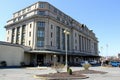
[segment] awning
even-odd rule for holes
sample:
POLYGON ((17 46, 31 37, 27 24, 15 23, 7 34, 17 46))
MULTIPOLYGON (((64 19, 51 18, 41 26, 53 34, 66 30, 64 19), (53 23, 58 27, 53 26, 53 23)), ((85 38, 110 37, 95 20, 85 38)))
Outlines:
MULTIPOLYGON (((47 50, 30 50, 32 51, 26 51, 25 53, 35 54, 33 53, 40 54, 44 54, 42 53, 47 54, 51 54, 62 55, 66 55, 66 52, 61 51, 57 51, 47 50)), ((78 52, 80 53, 76 52, 78 53, 74 52, 67 52, 67 55, 82 56, 91 56, 92 57, 93 56, 98 57, 100 55, 95 55, 86 53, 82 53, 78 52)))

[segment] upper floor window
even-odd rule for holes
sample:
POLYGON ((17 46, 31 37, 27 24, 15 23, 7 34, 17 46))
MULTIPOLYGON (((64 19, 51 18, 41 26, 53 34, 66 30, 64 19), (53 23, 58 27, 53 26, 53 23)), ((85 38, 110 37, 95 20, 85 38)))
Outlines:
POLYGON ((18 17, 20 14, 20 10, 18 13, 18 17))
POLYGON ((60 17, 57 16, 57 20, 60 21, 60 17))
POLYGON ((22 12, 24 14, 26 10, 25 8, 22 12))
POLYGON ((37 21, 37 26, 40 27, 45 27, 45 22, 43 22, 39 21, 38 23, 37 21))
POLYGON ((38 14, 41 15, 45 15, 45 11, 38 11, 38 14))
POLYGON ((31 7, 28 7, 27 11, 30 11, 31 9, 31 7))
POLYGON ((9 35, 9 30, 8 33, 9 35))
POLYGON ((31 45, 31 41, 29 41, 29 45, 31 45))
POLYGON ((12 22, 16 22, 16 18, 12 20, 14 21, 12 22))
POLYGON ((23 19, 28 15, 25 15, 27 14, 23 15, 23 19))
POLYGON ((38 47, 43 47, 44 45, 44 41, 38 41, 37 44, 38 47))
POLYGON ((75 36, 76 38, 76 34, 75 32, 75 36))
POLYGON ((51 39, 53 35, 53 34, 51 31, 51 39))
POLYGON ((52 40, 51 42, 51 47, 52 45, 52 40))
POLYGON ((57 13, 57 9, 55 8, 54 7, 54 12, 57 13))
POLYGON ((76 45, 77 44, 77 40, 75 40, 76 45))
POLYGON ((39 8, 45 8, 45 3, 40 3, 39 8))
POLYGON ((21 17, 18 17, 18 21, 21 20, 21 17))
POLYGON ((37 37, 44 37, 44 31, 38 31, 37 35, 39 36, 37 37))
POLYGON ((31 37, 31 32, 29 32, 29 37, 31 37))
POLYGON ((51 25, 51 29, 53 29, 53 25, 51 25))
POLYGON ((30 29, 32 26, 32 24, 30 24, 30 29))

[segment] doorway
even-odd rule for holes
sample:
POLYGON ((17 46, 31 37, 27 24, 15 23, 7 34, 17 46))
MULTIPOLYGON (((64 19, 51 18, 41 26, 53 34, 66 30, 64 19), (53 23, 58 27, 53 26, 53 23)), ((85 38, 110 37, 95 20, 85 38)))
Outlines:
POLYGON ((38 54, 37 57, 37 65, 41 66, 44 65, 44 55, 42 54, 38 54))

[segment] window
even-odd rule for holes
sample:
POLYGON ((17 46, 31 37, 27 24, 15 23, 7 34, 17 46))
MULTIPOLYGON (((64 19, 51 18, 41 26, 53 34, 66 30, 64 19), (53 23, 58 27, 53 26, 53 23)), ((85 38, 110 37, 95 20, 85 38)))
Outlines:
POLYGON ((75 40, 76 45, 77 44, 77 40, 75 40))
POLYGON ((56 43, 57 49, 60 49, 60 44, 61 46, 60 41, 60 27, 58 25, 56 28, 56 43))
POLYGON ((28 7, 27 11, 30 11, 31 9, 31 7, 28 7))
POLYGON ((16 39, 16 43, 19 44, 20 36, 20 27, 17 27, 16 39))
POLYGON ((30 29, 32 26, 32 24, 30 24, 30 29))
POLYGON ((23 18, 27 17, 26 16, 26 15, 27 14, 23 15, 23 18))
POLYGON ((77 56, 76 61, 77 63, 79 60, 77 56))
POLYGON ((25 45, 25 31, 26 25, 22 25, 22 31, 21 40, 21 44, 24 45, 25 45))
POLYGON ((51 31, 51 39, 53 35, 53 34, 51 31))
POLYGON ((52 40, 51 42, 51 47, 52 45, 52 40))
POLYGON ((20 14, 20 10, 18 13, 18 17, 20 14))
POLYGON ((39 6, 39 8, 45 8, 45 3, 41 3, 39 6))
POLYGON ((29 41, 29 45, 31 45, 31 41, 29 41))
POLYGON ((53 56, 51 56, 51 62, 53 60, 53 56))
POLYGON ((44 45, 44 41, 38 41, 37 44, 38 47, 43 47, 44 45))
POLYGON ((21 18, 22 17, 18 17, 18 22, 21 18))
POLYGON ((21 12, 24 14, 26 10, 25 9, 21 12))
POLYGON ((12 31, 12 38, 11 42, 14 43, 15 37, 15 28, 13 28, 12 31))
POLYGON ((38 22, 37 25, 39 27, 45 27, 45 22, 38 22))
POLYGON ((53 25, 51 25, 51 29, 53 29, 53 25))
POLYGON ((64 29, 62 29, 62 42, 63 46, 62 44, 63 50, 65 50, 65 36, 64 29))
POLYGON ((9 30, 8 33, 9 35, 9 30))
POLYGON ((77 50, 77 46, 75 46, 75 50, 77 50))
POLYGON ((12 22, 16 22, 16 18, 12 20, 14 21, 12 22))
POLYGON ((45 27, 44 29, 45 25, 45 22, 40 21, 38 22, 37 23, 37 28, 38 26, 37 35, 37 41, 38 39, 37 44, 38 47, 43 47, 44 45, 44 38, 45 32, 44 31, 45 27))
POLYGON ((31 32, 29 32, 29 37, 31 37, 31 32))
POLYGON ((43 16, 45 15, 45 11, 38 11, 39 16, 40 15, 44 15, 43 16))
POLYGON ((60 21, 60 17, 57 16, 57 20, 60 21))
POLYGON ((75 32, 75 36, 76 38, 76 34, 75 32))
POLYGON ((40 37, 44 37, 44 31, 38 31, 37 36, 40 37))
POLYGON ((54 12, 57 13, 57 9, 55 8, 54 7, 54 12))

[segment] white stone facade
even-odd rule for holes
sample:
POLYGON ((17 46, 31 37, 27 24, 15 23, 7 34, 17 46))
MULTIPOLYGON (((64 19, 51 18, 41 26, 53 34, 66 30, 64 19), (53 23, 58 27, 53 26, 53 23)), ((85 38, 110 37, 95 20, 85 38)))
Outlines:
MULTIPOLYGON (((71 53, 68 55, 78 55, 82 56, 82 54, 87 55, 99 56, 98 55, 98 41, 95 35, 92 30, 89 30, 86 25, 80 23, 75 20, 61 11, 56 8, 50 4, 46 2, 38 2, 13 14, 13 18, 7 22, 6 27, 5 25, 6 31, 6 41, 12 43, 24 45, 30 47, 31 47, 31 49, 35 51, 35 50, 39 52, 40 50, 49 51, 60 52, 60 54, 59 54, 61 57, 61 61, 64 61, 63 58, 64 57, 60 55, 62 54, 66 55, 65 54, 65 35, 63 31, 66 29, 68 29, 70 33, 68 36, 68 53, 71 53)), ((48 54, 44 53, 42 53, 48 55, 48 56, 45 57, 49 57, 49 55, 48 54)), ((35 52, 30 51, 26 53, 32 52, 33 53, 35 52)), ((49 54, 52 55, 56 53, 54 53, 49 54)), ((45 63, 45 58, 44 61, 45 63)))

